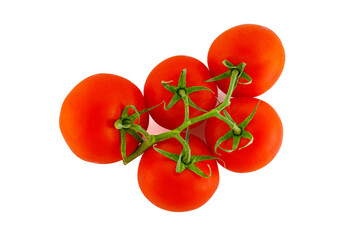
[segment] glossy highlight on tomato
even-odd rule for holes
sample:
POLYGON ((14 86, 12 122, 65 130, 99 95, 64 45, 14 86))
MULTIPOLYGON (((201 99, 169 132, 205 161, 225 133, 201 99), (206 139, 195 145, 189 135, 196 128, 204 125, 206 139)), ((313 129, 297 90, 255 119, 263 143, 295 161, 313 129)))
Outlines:
MULTIPOLYGON (((204 82, 212 77, 207 67, 200 61, 192 57, 181 55, 178 56, 174 56, 164 60, 153 69, 148 76, 144 88, 144 96, 147 106, 150 107, 155 106, 165 101, 166 106, 171 101, 173 94, 164 88, 161 83, 163 81, 167 82, 172 81, 169 85, 177 86, 180 74, 183 69, 187 69, 186 78, 186 87, 197 86, 203 86, 208 88, 212 91, 203 90, 189 94, 190 99, 200 108, 209 111, 216 105, 217 88, 215 83, 213 82, 206 83, 204 82)), ((179 101, 171 108, 165 111, 163 106, 157 107, 149 112, 156 123, 165 128, 170 129, 174 129, 183 123, 184 119, 184 105, 183 101, 179 101)), ((190 118, 203 114, 203 112, 194 108, 190 107, 190 118)))
MULTIPOLYGON (((112 163, 122 160, 120 144, 120 136, 119 131, 114 126, 115 121, 120 118, 121 113, 127 105, 134 105, 138 111, 145 109, 146 105, 141 92, 138 87, 125 78, 111 74, 96 74, 85 79, 75 86, 67 96, 62 105, 59 122, 61 132, 66 142, 75 155, 86 161, 97 163, 112 163)), ((127 134, 126 138, 128 155, 138 146, 138 141, 130 135, 127 134)), ((147 113, 141 115, 139 124, 145 129, 148 127, 149 117, 147 113)))
MULTIPOLYGON (((208 66, 213 76, 220 75, 228 70, 222 63, 225 59, 236 65, 246 62, 245 72, 252 78, 252 83, 247 85, 238 85, 235 89, 232 96, 237 97, 241 96, 254 97, 262 94, 271 88, 279 78, 283 70, 285 62, 285 53, 283 45, 278 36, 271 30, 263 26, 252 24, 242 24, 229 29, 218 36, 213 42, 208 52, 208 66)), ((229 87, 230 80, 228 78, 216 82, 219 88, 226 93, 229 87)), ((246 82, 246 81, 240 78, 240 82, 246 82)))
MULTIPOLYGON (((281 120, 277 113, 269 104, 264 101, 261 101, 257 109, 253 118, 245 128, 245 130, 251 133, 254 138, 253 143, 243 149, 238 149, 241 147, 246 145, 249 141, 248 139, 242 138, 240 142, 239 148, 232 152, 228 153, 220 149, 217 150, 218 154, 215 153, 214 148, 216 143, 219 138, 231 129, 227 124, 214 117, 209 119, 208 119, 205 130, 206 136, 206 140, 210 149, 216 157, 220 158, 219 164, 232 171, 242 173, 255 171, 265 166, 272 161, 278 152, 281 146, 283 137, 283 128, 281 120)), ((238 124, 245 120, 255 108, 259 100, 255 98, 245 97, 232 98, 230 106, 225 109, 237 124, 238 124)), ((232 149, 232 139, 229 139, 221 144, 220 146, 225 149, 232 149)))
MULTIPOLYGON (((193 210, 205 204, 214 194, 219 184, 219 173, 216 160, 206 160, 194 164, 208 176, 210 173, 209 166, 211 169, 211 176, 207 178, 202 177, 187 169, 180 173, 176 173, 176 162, 162 155, 152 148, 149 148, 143 155, 140 161, 138 172, 138 181, 141 191, 149 201, 158 207, 170 211, 180 212, 193 210)), ((198 137, 194 135, 190 135, 189 143, 192 155, 212 155, 206 144, 198 137)), ((170 152, 180 154, 182 146, 176 139, 172 138, 158 143, 155 147, 170 152)))

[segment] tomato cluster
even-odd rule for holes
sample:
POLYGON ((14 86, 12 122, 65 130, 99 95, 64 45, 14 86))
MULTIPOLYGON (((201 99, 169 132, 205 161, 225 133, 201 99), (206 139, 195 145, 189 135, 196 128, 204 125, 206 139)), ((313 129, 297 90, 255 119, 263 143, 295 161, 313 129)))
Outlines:
POLYGON ((143 95, 138 87, 125 78, 111 74, 96 74, 85 79, 73 88, 64 100, 60 114, 60 130, 67 144, 74 154, 85 161, 103 164, 117 162, 121 160, 126 164, 142 154, 138 169, 138 181, 141 191, 149 201, 160 208, 171 211, 188 211, 200 207, 210 199, 219 185, 219 175, 218 164, 231 171, 242 173, 258 170, 268 164, 278 152, 282 143, 283 129, 281 121, 277 113, 268 103, 255 98, 272 87, 278 79, 284 67, 285 55, 283 46, 277 35, 271 30, 262 26, 251 24, 244 24, 232 28, 224 32, 215 39, 209 49, 207 66, 197 59, 187 56, 173 56, 161 62, 150 72, 145 83, 143 95), (149 114, 155 122, 170 131, 157 135, 151 135, 146 132, 149 122, 149 114), (195 127, 205 121, 205 141, 189 133, 189 128, 195 127), (218 88, 226 94, 224 101, 218 102, 218 88))

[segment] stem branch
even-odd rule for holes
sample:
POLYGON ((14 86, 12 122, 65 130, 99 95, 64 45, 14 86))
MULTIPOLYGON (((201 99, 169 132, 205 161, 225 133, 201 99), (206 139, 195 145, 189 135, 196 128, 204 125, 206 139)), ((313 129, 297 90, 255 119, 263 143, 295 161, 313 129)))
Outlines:
POLYGON ((225 98, 223 102, 215 108, 203 114, 193 118, 189 118, 189 101, 188 96, 185 91, 182 89, 178 92, 184 102, 185 108, 185 117, 184 121, 180 126, 175 129, 156 135, 151 135, 138 125, 137 124, 135 128, 133 123, 130 127, 139 132, 145 137, 145 141, 142 142, 135 151, 128 156, 124 161, 124 165, 130 162, 139 156, 149 148, 155 144, 162 141, 166 140, 170 138, 175 138, 183 145, 186 155, 185 162, 188 154, 190 155, 190 150, 189 146, 186 142, 180 135, 182 131, 191 125, 196 123, 207 119, 212 117, 216 117, 228 124, 235 134, 240 134, 241 130, 234 122, 219 113, 230 104, 230 99, 233 92, 238 83, 240 72, 238 69, 232 69, 229 88, 225 98))

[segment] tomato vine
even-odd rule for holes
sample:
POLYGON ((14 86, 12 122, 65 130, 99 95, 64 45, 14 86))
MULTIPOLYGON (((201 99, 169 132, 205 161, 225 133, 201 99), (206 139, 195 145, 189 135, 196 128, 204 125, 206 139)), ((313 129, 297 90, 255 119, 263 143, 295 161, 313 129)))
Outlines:
POLYGON ((239 145, 241 137, 250 139, 250 141, 245 147, 251 144, 253 140, 252 134, 244 130, 247 124, 250 122, 256 111, 257 106, 243 123, 237 124, 225 110, 226 107, 230 105, 232 93, 238 84, 250 84, 252 80, 250 76, 244 72, 246 64, 244 62, 236 66, 227 60, 223 60, 223 64, 230 70, 222 74, 207 80, 207 82, 220 80, 225 78, 230 77, 230 85, 226 95, 224 101, 210 111, 206 111, 198 107, 190 98, 190 94, 199 91, 212 91, 206 87, 200 86, 186 87, 186 69, 182 70, 179 77, 178 86, 169 85, 168 82, 163 81, 162 84, 165 89, 171 92, 173 96, 171 100, 168 104, 164 103, 164 110, 170 109, 177 102, 181 100, 184 102, 185 110, 184 122, 179 127, 157 135, 151 135, 134 121, 140 118, 140 115, 160 105, 138 112, 134 106, 128 105, 124 110, 120 118, 114 124, 115 128, 119 129, 121 138, 121 151, 123 159, 123 163, 126 165, 144 153, 147 149, 161 141, 171 138, 177 139, 183 145, 183 150, 180 155, 169 153, 155 148, 155 150, 173 160, 178 161, 177 165, 176 172, 180 173, 186 168, 203 177, 209 177, 193 164, 199 161, 218 158, 211 156, 192 156, 188 142, 180 134, 187 128, 187 136, 189 127, 194 124, 210 118, 215 117, 226 123, 232 130, 219 138, 214 150, 217 152, 217 148, 230 152, 235 150, 239 145), (126 131, 138 140, 140 144, 130 155, 126 156, 126 146, 125 135, 126 131), (231 138, 233 139, 233 145, 232 149, 222 149, 219 144, 231 138), (203 111, 203 114, 192 118, 189 117, 189 108, 191 107, 203 111), (136 112, 129 116, 128 113, 129 108, 136 112), (240 77, 248 82, 243 83, 239 81, 240 77), (224 115, 220 114, 223 110, 224 115))

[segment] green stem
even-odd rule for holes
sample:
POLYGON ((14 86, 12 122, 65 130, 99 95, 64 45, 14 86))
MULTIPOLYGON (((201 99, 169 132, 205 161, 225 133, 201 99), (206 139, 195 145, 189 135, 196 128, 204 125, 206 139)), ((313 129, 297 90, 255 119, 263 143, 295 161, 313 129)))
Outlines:
POLYGON ((230 99, 234 90, 238 83, 239 78, 239 74, 240 74, 239 70, 233 68, 230 80, 229 88, 225 98, 222 104, 221 104, 215 109, 220 109, 221 107, 221 110, 228 106, 230 103, 230 99), (222 106, 222 105, 226 105, 227 106, 222 106))
POLYGON ((241 128, 238 127, 236 123, 230 120, 224 116, 219 113, 217 113, 215 117, 216 117, 224 122, 234 131, 235 135, 240 135, 241 131, 241 128))
MULTIPOLYGON (((230 105, 230 99, 233 92, 238 82, 240 72, 236 69, 235 68, 232 72, 229 88, 226 96, 224 100, 220 105, 208 112, 196 117, 192 118, 185 122, 176 129, 180 129, 180 133, 182 131, 189 126, 193 124, 207 119, 215 116, 219 118, 220 112, 225 108, 230 105)), ((226 119, 225 121, 233 130, 233 128, 237 128, 230 120, 226 119)), ((225 117, 221 119, 221 120, 225 119, 225 117)))
POLYGON ((150 140, 152 137, 152 135, 151 135, 144 129, 139 125, 135 124, 131 124, 130 128, 136 131, 137 132, 141 133, 145 138, 145 139, 150 140))
MULTIPOLYGON (((178 137, 180 133, 178 130, 175 129, 158 135, 152 135, 148 134, 149 137, 144 139, 146 140, 140 144, 136 149, 136 150, 129 155, 126 159, 126 161, 123 160, 124 164, 126 164, 137 158, 139 156, 149 148, 155 144, 162 141, 172 138, 176 138, 178 137)), ((144 128, 143 131, 145 131, 144 128)))
POLYGON ((126 159, 123 159, 123 163, 126 165, 127 164, 142 154, 149 148, 156 143, 155 138, 153 137, 150 138, 152 139, 147 139, 143 142, 136 148, 134 152, 132 152, 126 159))
POLYGON ((190 152, 188 144, 184 143, 185 140, 180 136, 180 133, 189 126, 207 119, 212 117, 216 117, 228 124, 235 134, 240 134, 241 130, 236 124, 219 113, 230 104, 230 99, 233 92, 235 88, 238 83, 240 71, 234 68, 232 71, 229 88, 225 98, 223 102, 218 106, 210 111, 203 114, 199 116, 193 118, 189 118, 189 105, 188 96, 185 91, 181 89, 178 94, 182 97, 185 107, 185 120, 180 126, 175 129, 156 135, 152 135, 148 134, 145 130, 138 125, 135 130, 139 132, 145 137, 145 141, 140 144, 136 150, 132 153, 124 160, 124 164, 128 163, 139 156, 149 148, 153 145, 159 142, 172 138, 176 138, 184 147, 186 155, 190 152))
POLYGON ((189 118, 189 101, 188 97, 189 98, 184 89, 180 89, 179 92, 178 92, 184 102, 185 112, 185 117, 184 121, 186 122, 189 118))
POLYGON ((191 151, 191 150, 188 143, 178 134, 174 136, 182 145, 183 147, 183 151, 185 155, 184 156, 184 163, 186 164, 190 163, 191 151))

